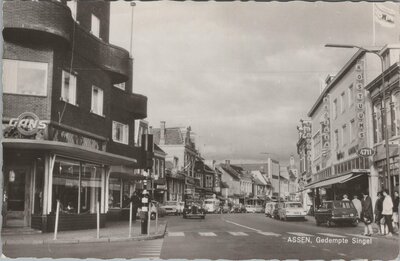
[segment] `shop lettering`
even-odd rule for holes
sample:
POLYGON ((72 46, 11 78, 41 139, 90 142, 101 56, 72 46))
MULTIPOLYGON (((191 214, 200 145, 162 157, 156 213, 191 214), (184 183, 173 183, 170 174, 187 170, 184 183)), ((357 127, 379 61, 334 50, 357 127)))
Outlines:
POLYGON ((11 126, 17 128, 18 131, 22 134, 26 136, 30 136, 36 134, 38 131, 46 128, 46 122, 39 119, 38 116, 33 113, 29 112, 26 112, 21 114, 18 118, 14 118, 10 119, 9 124, 11 126))

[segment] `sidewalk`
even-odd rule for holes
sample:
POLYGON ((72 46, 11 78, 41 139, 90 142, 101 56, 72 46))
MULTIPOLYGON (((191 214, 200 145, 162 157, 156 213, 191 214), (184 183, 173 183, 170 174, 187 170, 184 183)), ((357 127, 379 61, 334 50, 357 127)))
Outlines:
POLYGON ((97 230, 95 229, 68 231, 60 231, 57 235, 57 240, 53 240, 54 233, 40 233, 24 235, 8 234, 1 235, 1 240, 3 245, 20 244, 45 244, 80 243, 107 242, 127 241, 136 240, 150 240, 164 237, 167 226, 167 220, 159 220, 158 225, 158 232, 156 233, 155 221, 151 221, 150 235, 141 235, 141 225, 140 220, 138 220, 132 224, 132 235, 129 239, 129 225, 128 221, 108 222, 107 223, 105 228, 100 228, 100 236, 97 240, 97 230))
MULTIPOLYGON (((393 236, 389 237, 378 235, 378 228, 376 224, 374 224, 372 225, 374 233, 371 237, 372 238, 380 239, 378 238, 392 240, 397 241, 400 239, 399 234, 394 234, 393 236)), ((364 233, 364 225, 363 223, 359 223, 358 226, 354 227, 345 227, 356 233, 354 234, 360 234, 360 235, 364 233)), ((306 221, 308 224, 315 225, 315 220, 314 216, 309 216, 307 215, 306 217, 307 221, 306 221)), ((335 227, 336 226, 331 227, 334 229, 335 227)), ((323 224, 320 226, 324 226, 323 224)), ((399 231, 396 232, 399 233, 399 231)))

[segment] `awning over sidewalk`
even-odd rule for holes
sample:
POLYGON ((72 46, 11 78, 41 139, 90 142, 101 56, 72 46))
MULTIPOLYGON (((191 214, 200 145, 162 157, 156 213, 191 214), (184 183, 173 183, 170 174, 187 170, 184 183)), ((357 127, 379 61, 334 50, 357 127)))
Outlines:
POLYGON ((348 174, 341 176, 332 178, 330 179, 319 181, 308 185, 303 189, 307 189, 321 187, 327 186, 338 183, 343 183, 353 178, 353 174, 348 174))
POLYGON ((8 139, 3 139, 2 143, 4 148, 27 150, 31 149, 42 150, 47 150, 53 153, 78 158, 86 159, 91 161, 109 165, 123 165, 132 166, 132 167, 137 165, 137 159, 127 157, 115 154, 86 147, 73 144, 55 141, 43 140, 17 139, 10 139, 6 138, 8 139))

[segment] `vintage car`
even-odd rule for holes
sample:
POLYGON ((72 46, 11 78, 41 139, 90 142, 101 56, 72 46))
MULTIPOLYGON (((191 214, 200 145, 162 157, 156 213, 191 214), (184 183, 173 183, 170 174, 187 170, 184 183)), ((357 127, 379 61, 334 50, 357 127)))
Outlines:
POLYGON ((323 223, 326 223, 328 227, 334 224, 338 225, 341 224, 349 224, 353 226, 357 226, 358 214, 356 209, 351 201, 334 200, 332 201, 324 201, 321 206, 314 211, 314 214, 317 227, 318 226, 323 223))
POLYGON ((160 207, 165 210, 166 214, 170 214, 179 215, 182 213, 183 209, 181 206, 181 202, 177 201, 167 201, 160 207))
POLYGON ((220 211, 220 201, 218 199, 210 198, 209 199, 205 199, 204 204, 205 210, 206 208, 207 213, 219 213, 220 211))
POLYGON ((280 203, 278 206, 278 216, 280 220, 282 220, 295 219, 295 218, 304 220, 307 213, 306 212, 303 208, 302 204, 299 202, 283 202, 285 203, 280 203))
POLYGON ((188 218, 197 217, 203 219, 205 218, 206 212, 203 201, 198 199, 186 199, 183 211, 183 218, 188 218))

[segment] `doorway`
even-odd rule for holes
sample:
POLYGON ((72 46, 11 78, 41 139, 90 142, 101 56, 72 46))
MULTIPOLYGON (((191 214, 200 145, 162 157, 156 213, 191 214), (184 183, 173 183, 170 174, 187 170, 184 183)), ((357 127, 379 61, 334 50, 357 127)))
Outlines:
POLYGON ((18 166, 19 167, 6 168, 4 183, 4 191, 5 193, 3 210, 5 210, 5 227, 21 227, 28 226, 30 222, 30 168, 18 166))

